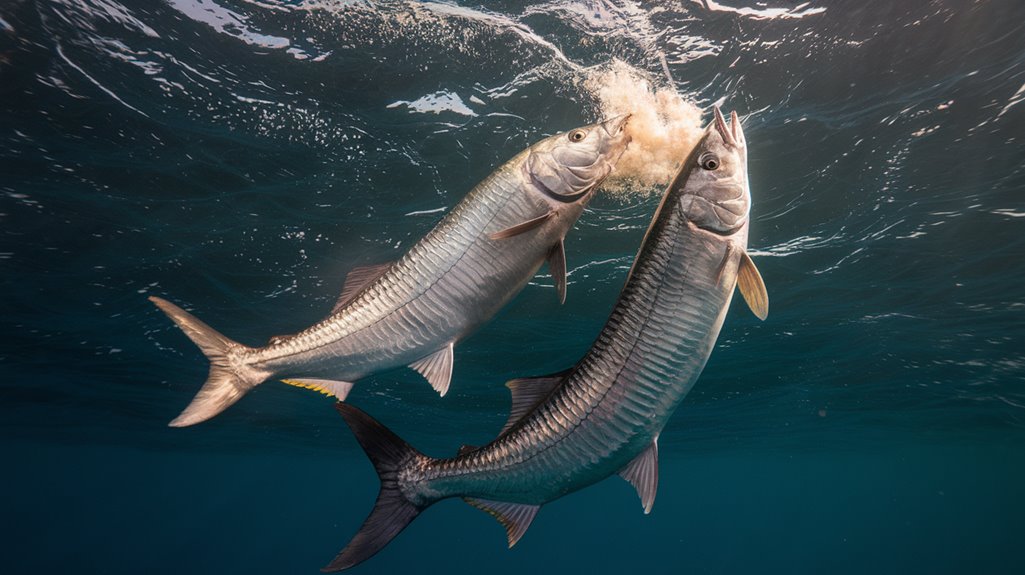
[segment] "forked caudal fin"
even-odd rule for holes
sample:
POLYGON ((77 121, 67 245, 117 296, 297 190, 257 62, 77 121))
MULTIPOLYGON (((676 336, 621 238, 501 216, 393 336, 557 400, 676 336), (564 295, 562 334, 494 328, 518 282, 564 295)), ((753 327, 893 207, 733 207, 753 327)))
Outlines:
POLYGON ((245 347, 227 338, 185 310, 159 297, 152 296, 148 298, 170 317, 175 323, 200 349, 210 361, 210 371, 206 382, 186 409, 168 425, 172 427, 185 427, 205 421, 217 415, 240 399, 245 393, 266 379, 267 374, 242 366, 233 365, 229 360, 228 354, 231 349, 245 349, 245 347))
POLYGON ((381 485, 379 494, 373 509, 349 544, 321 571, 334 572, 350 568, 370 558, 383 548, 408 525, 412 522, 427 505, 419 506, 408 500, 399 487, 398 478, 400 470, 422 455, 391 431, 362 411, 347 404, 337 403, 336 408, 349 426, 378 473, 381 485))

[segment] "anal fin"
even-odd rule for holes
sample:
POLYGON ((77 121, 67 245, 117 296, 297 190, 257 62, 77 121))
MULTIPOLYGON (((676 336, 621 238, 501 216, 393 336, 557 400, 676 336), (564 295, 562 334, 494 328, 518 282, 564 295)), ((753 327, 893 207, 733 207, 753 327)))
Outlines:
POLYGON ((463 499, 469 504, 489 514, 499 521, 507 530, 508 544, 510 548, 515 545, 529 527, 541 506, 534 505, 492 501, 467 497, 463 499))
POLYGON ((657 436, 648 447, 625 467, 618 474, 634 486, 641 500, 645 514, 650 513, 654 502, 658 483, 658 459, 657 436))
POLYGON ((449 388, 453 367, 453 343, 449 343, 444 348, 410 364, 409 367, 417 371, 426 378, 432 387, 442 396, 446 394, 449 388))
POLYGON ((555 215, 555 211, 548 211, 545 214, 497 232, 490 234, 489 239, 496 240, 504 239, 516 236, 539 227, 555 215))
POLYGON ((350 382, 324 379, 308 378, 291 378, 281 380, 283 383, 302 388, 314 390, 328 396, 332 396, 336 398, 340 401, 344 401, 351 390, 354 384, 350 382))
POLYGON ((511 428, 518 421, 548 397, 551 393, 564 379, 571 370, 561 372, 547 376, 515 379, 508 381, 505 386, 510 389, 512 403, 509 417, 499 435, 503 434, 511 428))
POLYGON ((751 310, 760 320, 765 320, 768 313, 768 296, 764 282, 757 268, 746 251, 742 251, 738 272, 737 287, 751 310))

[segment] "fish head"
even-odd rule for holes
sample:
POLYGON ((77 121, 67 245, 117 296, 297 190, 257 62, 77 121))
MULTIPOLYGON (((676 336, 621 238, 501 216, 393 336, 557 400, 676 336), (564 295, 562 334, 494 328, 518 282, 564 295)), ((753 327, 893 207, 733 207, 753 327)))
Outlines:
POLYGON ((563 203, 577 202, 590 196, 591 192, 611 173, 631 140, 624 129, 631 114, 625 114, 610 119, 549 137, 531 147, 524 165, 525 176, 546 198, 563 203))
POLYGON ((731 113, 730 123, 726 122, 720 109, 715 106, 713 120, 706 129, 702 138, 689 156, 669 189, 680 198, 681 208, 687 219, 699 227, 719 234, 728 235, 742 228, 748 221, 751 200, 747 174, 747 155, 746 142, 739 119, 735 111, 731 113))

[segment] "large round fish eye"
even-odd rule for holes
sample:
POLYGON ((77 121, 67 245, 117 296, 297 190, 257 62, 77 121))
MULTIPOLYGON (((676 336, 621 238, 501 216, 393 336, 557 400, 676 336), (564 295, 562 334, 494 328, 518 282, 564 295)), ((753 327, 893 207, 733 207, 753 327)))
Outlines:
POLYGON ((582 130, 575 130, 570 132, 568 136, 571 142, 579 142, 585 139, 587 133, 582 130))
POLYGON ((719 167, 721 163, 717 155, 711 152, 706 152, 699 157, 699 163, 703 169, 711 171, 715 170, 719 167))

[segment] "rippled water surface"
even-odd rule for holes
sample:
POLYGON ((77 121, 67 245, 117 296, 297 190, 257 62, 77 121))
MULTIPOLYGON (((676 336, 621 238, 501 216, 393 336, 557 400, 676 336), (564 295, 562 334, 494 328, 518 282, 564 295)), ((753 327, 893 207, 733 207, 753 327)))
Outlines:
MULTIPOLYGON (((203 382, 208 366, 198 351, 145 297, 156 294, 180 302, 227 336, 252 345, 308 325, 327 314, 350 267, 397 258, 496 166, 547 134, 588 123, 604 113, 592 82, 609 65, 626 66, 707 112, 713 103, 741 113, 748 139, 753 200, 750 248, 768 286, 772 311, 764 324, 736 302, 703 376, 662 434, 660 491, 652 515, 644 516, 631 488, 617 477, 548 505, 513 551, 495 521, 455 500, 436 505, 359 572, 534 572, 1021 573, 1025 568, 1025 263, 1025 4, 1016 0, 621 2, 616 1, 447 3, 250 0, 6 0, 0 7, 0 401, 5 572, 188 573, 313 573, 344 545, 370 509, 377 489, 374 473, 328 399, 279 384, 261 386, 220 417, 191 429, 166 428, 203 382)), ((661 191, 638 188, 599 196, 568 237, 569 301, 561 307, 544 271, 491 324, 456 348, 453 388, 442 400, 409 369, 361 380, 350 398, 428 454, 449 455, 462 443, 485 443, 499 431, 508 409, 507 378, 562 370, 582 356, 609 313, 661 191)))

